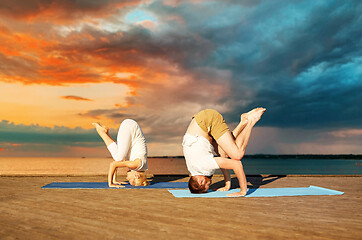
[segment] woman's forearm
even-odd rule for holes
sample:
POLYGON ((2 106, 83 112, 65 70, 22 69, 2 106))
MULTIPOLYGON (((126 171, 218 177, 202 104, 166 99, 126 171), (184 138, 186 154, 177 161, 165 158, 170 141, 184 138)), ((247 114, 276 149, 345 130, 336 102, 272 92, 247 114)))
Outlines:
POLYGON ((130 169, 135 169, 139 166, 140 160, 141 159, 137 159, 133 161, 114 161, 110 163, 110 166, 108 174, 108 183, 109 185, 113 185, 113 179, 116 169, 122 167, 126 167, 130 169))
POLYGON ((116 177, 117 179, 117 168, 115 168, 115 170, 113 174, 113 183, 116 183, 117 181, 116 177))
POLYGON ((110 165, 108 175, 108 184, 109 186, 113 184, 114 172, 115 174, 116 167, 113 161, 110 165))
POLYGON ((114 161, 110 163, 110 165, 108 175, 108 184, 110 185, 114 184, 114 182, 116 178, 115 173, 116 173, 116 169, 119 167, 127 167, 128 165, 128 161, 125 161, 119 162, 114 161))

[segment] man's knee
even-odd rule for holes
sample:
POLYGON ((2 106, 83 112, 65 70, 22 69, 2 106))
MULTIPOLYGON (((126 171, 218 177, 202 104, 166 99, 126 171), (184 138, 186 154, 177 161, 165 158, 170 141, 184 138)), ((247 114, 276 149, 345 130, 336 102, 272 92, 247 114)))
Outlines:
POLYGON ((234 152, 236 153, 228 154, 228 155, 231 159, 240 161, 243 157, 244 156, 244 152, 234 152))

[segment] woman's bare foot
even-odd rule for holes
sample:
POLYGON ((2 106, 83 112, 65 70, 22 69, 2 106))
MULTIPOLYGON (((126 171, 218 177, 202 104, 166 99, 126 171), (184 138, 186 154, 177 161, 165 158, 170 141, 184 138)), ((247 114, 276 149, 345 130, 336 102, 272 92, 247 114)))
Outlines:
POLYGON ((124 188, 125 186, 115 184, 111 183, 113 184, 108 184, 109 187, 116 188, 124 188))
POLYGON ((97 122, 91 124, 94 126, 95 126, 96 130, 98 133, 100 135, 105 133, 106 135, 108 132, 109 128, 106 127, 97 122))
POLYGON ((227 194, 228 197, 242 197, 246 195, 247 194, 247 190, 242 191, 242 190, 239 192, 235 192, 231 194, 227 194))
POLYGON ((260 108, 256 108, 248 112, 247 114, 249 122, 255 125, 260 119, 263 114, 266 110, 267 109, 263 108, 259 107, 260 108))

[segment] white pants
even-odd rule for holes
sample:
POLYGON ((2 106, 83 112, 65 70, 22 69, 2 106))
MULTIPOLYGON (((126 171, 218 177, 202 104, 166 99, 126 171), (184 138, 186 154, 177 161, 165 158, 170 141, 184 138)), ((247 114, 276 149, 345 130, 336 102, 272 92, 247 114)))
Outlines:
POLYGON ((131 119, 125 119, 121 124, 117 136, 117 142, 112 143, 107 147, 115 161, 122 161, 126 160, 133 161, 137 159, 141 159, 139 166, 133 170, 140 171, 144 171, 148 169, 147 160, 147 148, 145 138, 141 129, 137 122, 131 119))

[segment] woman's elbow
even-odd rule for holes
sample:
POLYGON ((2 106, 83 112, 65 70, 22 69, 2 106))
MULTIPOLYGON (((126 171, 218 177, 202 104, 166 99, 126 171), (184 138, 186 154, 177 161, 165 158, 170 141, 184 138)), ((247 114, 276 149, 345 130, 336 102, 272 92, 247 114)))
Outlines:
POLYGON ((110 164, 110 168, 115 168, 116 164, 116 161, 112 161, 110 164))

